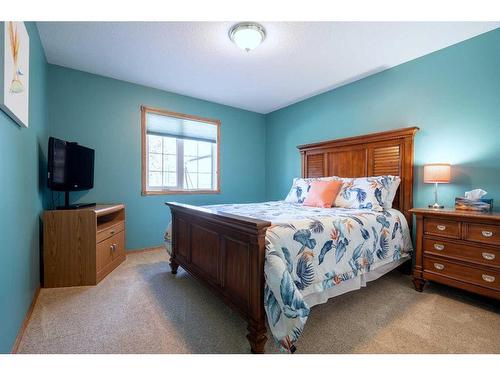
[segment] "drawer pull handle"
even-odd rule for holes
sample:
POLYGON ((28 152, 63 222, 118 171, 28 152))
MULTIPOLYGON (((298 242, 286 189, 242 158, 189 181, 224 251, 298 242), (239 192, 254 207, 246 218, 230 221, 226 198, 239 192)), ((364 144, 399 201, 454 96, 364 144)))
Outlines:
POLYGON ((434 267, 438 270, 442 270, 444 269, 444 265, 443 264, 435 263, 434 262, 434 267))
POLYGON ((114 252, 114 247, 112 244, 110 247, 110 251, 113 252, 114 252))
POLYGON ((484 281, 489 282, 490 282, 490 283, 495 281, 495 277, 493 276, 488 275, 484 274, 483 273, 482 277, 484 281))
POLYGON ((111 235, 115 234, 115 230, 111 230, 110 233, 111 235))
POLYGON ((483 258, 487 260, 494 260, 495 258, 495 254, 491 253, 483 252, 482 255, 483 258))
POLYGON ((490 231, 482 231, 482 235, 485 237, 490 237, 494 234, 490 231))
POLYGON ((442 231, 446 230, 446 226, 444 225, 437 225, 437 229, 441 231, 442 231))
POLYGON ((437 251, 441 251, 444 250, 445 246, 444 245, 435 243, 434 245, 434 249, 439 250, 437 251))

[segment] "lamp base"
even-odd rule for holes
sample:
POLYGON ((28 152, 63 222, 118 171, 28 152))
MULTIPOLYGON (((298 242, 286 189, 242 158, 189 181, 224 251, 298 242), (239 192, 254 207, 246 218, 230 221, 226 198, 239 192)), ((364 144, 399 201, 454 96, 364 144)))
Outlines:
POLYGON ((428 205, 428 208, 437 209, 443 209, 444 207, 445 206, 438 204, 437 202, 431 205, 428 205))

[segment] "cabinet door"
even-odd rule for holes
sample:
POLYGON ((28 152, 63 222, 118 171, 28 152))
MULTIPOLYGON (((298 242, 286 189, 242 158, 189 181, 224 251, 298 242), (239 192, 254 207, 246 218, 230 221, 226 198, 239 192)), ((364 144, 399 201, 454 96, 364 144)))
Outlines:
POLYGON ((125 259, 125 232, 122 231, 97 244, 96 263, 97 279, 100 280, 109 273, 120 263, 125 259))

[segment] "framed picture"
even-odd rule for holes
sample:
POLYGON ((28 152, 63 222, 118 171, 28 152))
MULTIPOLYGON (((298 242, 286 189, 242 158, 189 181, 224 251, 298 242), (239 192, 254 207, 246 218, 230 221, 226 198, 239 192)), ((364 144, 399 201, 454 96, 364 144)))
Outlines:
POLYGON ((0 108, 6 113, 18 124, 28 128, 29 104, 29 37, 24 22, 0 22, 0 108))

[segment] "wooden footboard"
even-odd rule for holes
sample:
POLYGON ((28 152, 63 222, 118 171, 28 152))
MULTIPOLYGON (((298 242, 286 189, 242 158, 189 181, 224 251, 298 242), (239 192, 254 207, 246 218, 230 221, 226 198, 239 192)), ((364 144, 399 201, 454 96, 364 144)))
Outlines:
POLYGON ((264 353, 264 347, 267 340, 264 306, 264 270, 265 248, 265 231, 272 224, 266 221, 222 213, 218 213, 205 208, 172 202, 165 203, 170 207, 172 216, 172 246, 171 267, 172 273, 176 274, 179 265, 206 285, 223 298, 226 303, 238 312, 248 323, 248 332, 247 337, 250 343, 252 353, 264 353))

